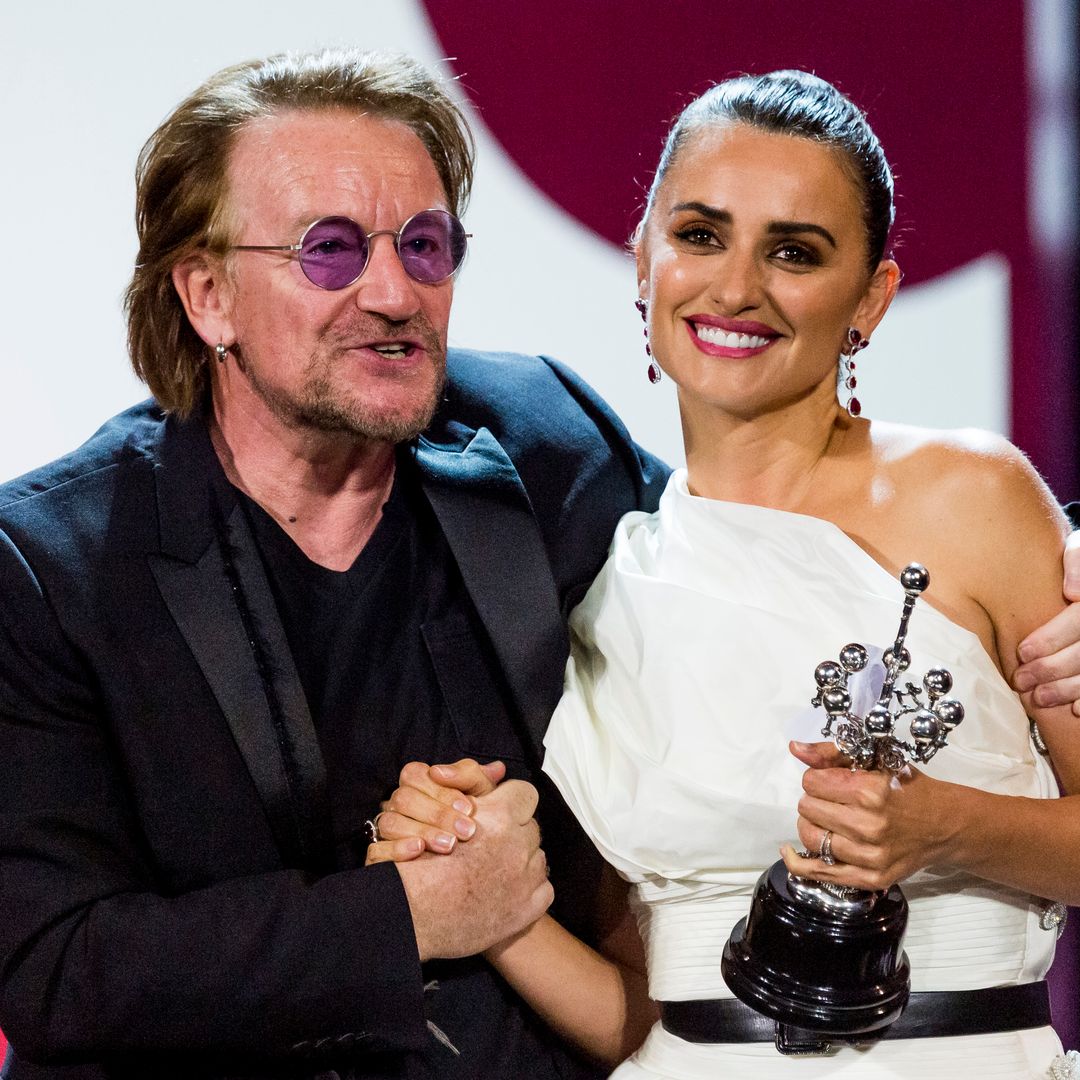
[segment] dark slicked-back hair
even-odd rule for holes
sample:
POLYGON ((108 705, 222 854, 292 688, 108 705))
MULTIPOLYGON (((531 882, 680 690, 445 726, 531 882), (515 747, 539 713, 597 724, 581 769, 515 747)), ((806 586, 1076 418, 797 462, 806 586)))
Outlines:
POLYGON ((690 103, 680 114, 668 134, 649 193, 645 215, 649 214, 662 181, 683 146, 696 130, 719 124, 742 123, 765 131, 811 139, 835 149, 861 192, 868 247, 868 261, 872 271, 884 256, 894 216, 892 173, 880 144, 862 111, 833 85, 812 74, 798 70, 782 70, 758 76, 746 74, 715 85, 690 103))
POLYGON ((190 325, 171 279, 173 267, 200 249, 223 253, 231 243, 227 185, 228 154, 239 131, 257 119, 294 110, 346 110, 405 124, 420 138, 429 153, 445 189, 449 207, 460 216, 467 203, 473 176, 474 141, 463 117, 439 80, 406 55, 334 49, 310 54, 282 54, 229 67, 211 77, 171 113, 145 144, 138 159, 136 218, 139 246, 136 268, 125 295, 130 361, 163 408, 185 416, 199 399, 206 384, 207 347, 190 325))

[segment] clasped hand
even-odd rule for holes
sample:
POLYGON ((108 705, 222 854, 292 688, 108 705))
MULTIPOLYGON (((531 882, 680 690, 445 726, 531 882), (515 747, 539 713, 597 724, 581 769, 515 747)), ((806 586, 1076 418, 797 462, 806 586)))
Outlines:
POLYGON ((366 865, 388 861, 403 862, 418 858, 425 850, 437 854, 449 854, 459 841, 469 841, 476 831, 475 813, 480 801, 494 792, 505 776, 505 764, 496 761, 483 766, 471 759, 463 759, 452 764, 430 766, 421 762, 410 762, 401 770, 398 787, 384 803, 376 821, 378 840, 368 846, 366 865))
POLYGON ((450 766, 407 765, 400 775, 400 783, 376 820, 379 839, 369 847, 366 863, 395 862, 408 899, 420 960, 478 954, 520 933, 543 915, 554 898, 535 815, 538 794, 532 785, 515 779, 499 783, 506 771, 501 764, 482 766, 466 760, 450 766), (453 852, 454 856, 441 861, 433 854, 453 852))

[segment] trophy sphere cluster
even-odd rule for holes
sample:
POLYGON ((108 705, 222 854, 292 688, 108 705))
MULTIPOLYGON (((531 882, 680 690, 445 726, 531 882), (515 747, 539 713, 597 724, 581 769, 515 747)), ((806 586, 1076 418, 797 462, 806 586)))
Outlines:
POLYGON ((883 652, 884 683, 877 701, 862 718, 852 712, 852 697, 848 685, 849 677, 863 671, 869 663, 868 649, 860 643, 849 643, 840 649, 837 660, 826 659, 817 665, 814 674, 817 690, 811 704, 824 709, 827 719, 821 734, 834 740, 839 749, 851 759, 853 768, 899 770, 909 761, 926 762, 946 744, 949 733, 963 720, 964 708, 959 701, 947 697, 953 686, 952 674, 944 668, 932 668, 923 676, 920 686, 910 680, 897 687, 898 676, 910 669, 911 656, 905 645, 909 620, 918 596, 928 588, 931 578, 925 567, 912 562, 898 575, 906 596, 895 641, 883 652), (907 721, 910 742, 896 737, 895 732, 898 720, 907 721))

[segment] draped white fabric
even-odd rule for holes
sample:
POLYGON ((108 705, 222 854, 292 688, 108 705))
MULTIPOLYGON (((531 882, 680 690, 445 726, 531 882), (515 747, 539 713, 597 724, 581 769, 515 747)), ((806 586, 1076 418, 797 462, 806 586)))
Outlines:
MULTIPOLYGON (((673 476, 656 515, 630 514, 619 525, 607 565, 571 619, 572 643, 565 693, 548 731, 545 767, 600 850, 630 883, 648 956, 651 994, 657 1001, 731 996, 720 974, 720 953, 734 923, 746 914, 753 885, 786 840, 796 842, 795 819, 803 766, 787 752, 788 739, 818 739, 824 714, 810 707, 814 667, 851 640, 865 643, 876 659, 894 639, 903 599, 899 582, 837 527, 820 519, 753 506, 702 499, 689 494, 682 470, 673 476)), ((916 990, 947 990, 1020 983, 1042 978, 1053 956, 1054 935, 1038 927, 1041 900, 938 866, 903 883, 912 910, 905 944, 916 990)), ((1059 1045, 1051 1030, 980 1037, 882 1042, 870 1050, 844 1050, 837 1058, 782 1059, 771 1046, 691 1046, 658 1029, 618 1077, 921 1076, 1042 1076, 1059 1045)), ((1015 796, 1054 797, 1057 791, 1049 765, 1032 749, 1025 712, 976 637, 932 608, 933 584, 913 614, 907 643, 917 675, 936 664, 950 668, 968 715, 926 771, 945 779, 1015 796)), ((880 684, 880 663, 854 689, 867 702, 880 684)))

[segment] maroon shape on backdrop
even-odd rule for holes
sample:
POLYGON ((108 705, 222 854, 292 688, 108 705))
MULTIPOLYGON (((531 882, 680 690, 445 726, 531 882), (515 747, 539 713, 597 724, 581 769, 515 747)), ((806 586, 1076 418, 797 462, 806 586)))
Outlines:
POLYGON ((541 4, 506 5, 502 0, 425 0, 432 26, 481 115, 505 150, 542 191, 589 228, 616 244, 624 243, 637 219, 668 123, 693 94, 734 73, 800 66, 835 82, 866 110, 897 172, 898 216, 893 246, 910 284, 927 280, 993 251, 1006 256, 1012 273, 1013 435, 1063 497, 1077 494, 1071 334, 1059 345, 1046 333, 1052 283, 1042 277, 1028 234, 1028 101, 1023 0, 952 0, 897 0, 887 5, 844 0, 815 5, 791 5, 790 0, 642 2, 547 0, 541 4))

